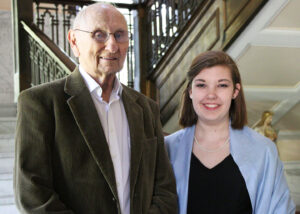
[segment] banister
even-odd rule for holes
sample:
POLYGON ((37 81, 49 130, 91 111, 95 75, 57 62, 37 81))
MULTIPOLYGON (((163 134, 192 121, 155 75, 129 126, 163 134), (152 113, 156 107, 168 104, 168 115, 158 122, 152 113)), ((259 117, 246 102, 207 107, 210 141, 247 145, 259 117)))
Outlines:
POLYGON ((21 21, 21 23, 24 29, 32 38, 38 42, 41 47, 47 51, 47 52, 58 64, 60 66, 68 73, 71 73, 75 68, 77 63, 74 61, 69 57, 53 42, 38 28, 33 24, 31 22, 30 26, 28 25, 23 21, 21 21))

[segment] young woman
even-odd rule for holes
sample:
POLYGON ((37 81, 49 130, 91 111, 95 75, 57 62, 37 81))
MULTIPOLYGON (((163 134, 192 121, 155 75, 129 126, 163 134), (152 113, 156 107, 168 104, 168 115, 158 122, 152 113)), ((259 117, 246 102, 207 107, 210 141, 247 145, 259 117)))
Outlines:
POLYGON ((219 51, 208 51, 195 58, 187 74, 188 83, 183 95, 180 119, 179 124, 185 128, 166 137, 166 145, 176 178, 177 188, 179 199, 180 214, 192 213, 217 214, 221 213, 240 214, 252 213, 257 214, 295 214, 295 206, 291 199, 283 170, 283 165, 278 156, 275 144, 268 139, 245 126, 247 122, 246 108, 240 75, 236 64, 226 53, 219 51))

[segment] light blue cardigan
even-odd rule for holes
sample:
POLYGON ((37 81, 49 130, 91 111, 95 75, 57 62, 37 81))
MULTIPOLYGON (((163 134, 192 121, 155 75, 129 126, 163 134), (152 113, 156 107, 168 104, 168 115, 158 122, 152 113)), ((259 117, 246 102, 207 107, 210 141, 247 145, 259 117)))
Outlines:
MULTIPOLYGON (((242 130, 237 130, 230 128, 230 152, 235 162, 238 166, 245 181, 249 193, 254 214, 295 214, 295 205, 291 199, 290 194, 284 174, 283 169, 283 165, 279 158, 275 144, 267 138, 257 133, 251 129, 245 126, 242 130)), ((179 199, 179 204, 180 214, 186 214, 187 205, 189 174, 190 164, 195 126, 193 126, 178 131, 170 135, 165 138, 166 147, 176 177, 177 191, 179 199)))

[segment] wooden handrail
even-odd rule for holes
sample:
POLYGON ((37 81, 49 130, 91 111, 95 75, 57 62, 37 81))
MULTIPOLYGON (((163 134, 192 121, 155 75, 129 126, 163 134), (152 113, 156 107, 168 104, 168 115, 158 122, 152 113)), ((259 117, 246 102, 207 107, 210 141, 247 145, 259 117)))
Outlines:
POLYGON ((71 73, 75 68, 77 64, 76 62, 75 62, 69 57, 65 54, 63 50, 62 50, 53 42, 39 29, 33 23, 29 25, 27 24, 23 21, 21 21, 21 23, 25 31, 40 44, 41 47, 46 50, 49 55, 58 63, 58 65, 62 67, 67 73, 71 73))

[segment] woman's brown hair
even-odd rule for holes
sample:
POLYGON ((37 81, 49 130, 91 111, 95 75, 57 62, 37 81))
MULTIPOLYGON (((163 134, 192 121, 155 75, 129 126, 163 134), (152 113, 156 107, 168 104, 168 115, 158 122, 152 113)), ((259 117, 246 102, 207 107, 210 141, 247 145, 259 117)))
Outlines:
POLYGON ((181 106, 179 124, 184 127, 188 127, 193 125, 197 123, 198 117, 194 110, 189 94, 193 80, 203 69, 208 68, 219 65, 228 67, 230 71, 234 87, 239 82, 240 86, 239 92, 236 98, 231 101, 231 105, 229 111, 229 115, 231 120, 231 124, 232 128, 237 129, 242 129, 247 123, 247 116, 245 100, 243 90, 240 74, 236 64, 233 60, 229 55, 222 51, 207 51, 199 55, 193 60, 188 72, 187 73, 187 84, 186 88, 183 93, 181 102, 181 106))

